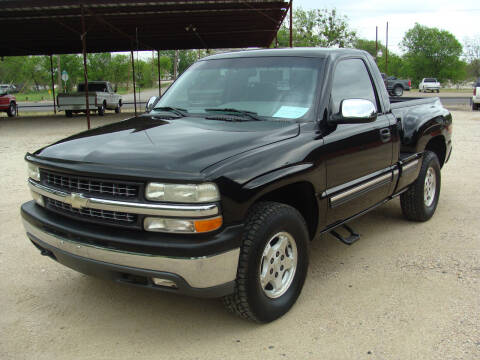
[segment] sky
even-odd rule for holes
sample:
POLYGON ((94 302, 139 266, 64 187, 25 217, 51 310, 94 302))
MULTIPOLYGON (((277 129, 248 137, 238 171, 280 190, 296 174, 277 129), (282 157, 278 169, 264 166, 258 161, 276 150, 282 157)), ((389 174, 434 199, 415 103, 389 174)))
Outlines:
POLYGON ((463 44, 465 37, 480 36, 480 0, 400 0, 395 1, 381 0, 341 0, 337 1, 329 0, 324 1, 314 0, 293 0, 293 7, 300 7, 307 9, 325 8, 330 9, 335 8, 343 15, 347 16, 349 25, 358 32, 359 37, 375 41, 375 27, 378 26, 379 39, 385 45, 386 29, 386 22, 389 22, 389 49, 397 53, 401 53, 400 43, 406 31, 414 26, 416 22, 429 27, 436 27, 450 32, 463 44))

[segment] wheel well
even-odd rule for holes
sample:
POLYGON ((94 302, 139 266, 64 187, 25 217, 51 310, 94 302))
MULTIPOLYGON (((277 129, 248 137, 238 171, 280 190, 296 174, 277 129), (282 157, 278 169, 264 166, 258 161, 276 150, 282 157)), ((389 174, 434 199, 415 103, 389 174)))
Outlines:
POLYGON ((442 167, 445 161, 446 155, 446 151, 445 138, 442 136, 437 136, 430 140, 427 144, 425 148, 426 152, 428 150, 434 152, 437 156, 439 160, 440 164, 441 168, 442 167))
POLYGON ((317 230, 318 222, 319 212, 314 189, 312 184, 308 182, 299 182, 282 187, 264 195, 256 201, 273 201, 289 205, 297 209, 306 221, 309 233, 312 240, 317 230))

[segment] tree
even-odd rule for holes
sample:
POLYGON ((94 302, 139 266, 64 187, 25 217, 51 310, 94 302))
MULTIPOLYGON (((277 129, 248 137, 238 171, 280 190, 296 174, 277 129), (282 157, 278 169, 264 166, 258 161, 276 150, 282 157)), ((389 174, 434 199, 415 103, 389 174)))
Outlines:
POLYGON ((460 59, 462 52, 462 46, 458 40, 448 31, 431 28, 416 23, 414 27, 407 31, 401 43, 402 48, 405 52, 404 57, 405 61, 406 71, 414 84, 418 84, 423 77, 435 77, 441 81, 450 80, 456 81, 462 79, 465 75, 465 69, 464 64, 460 59))
MULTIPOLYGON (((351 47, 357 37, 356 32, 349 27, 347 17, 340 15, 336 9, 326 9, 304 10, 298 7, 293 14, 293 46, 300 47, 310 46, 315 47, 351 47)), ((280 46, 285 47, 289 46, 289 28, 283 24, 277 35, 280 46)))
POLYGON ((467 73, 469 77, 476 79, 480 78, 480 35, 470 38, 466 38, 464 42, 464 47, 465 51, 464 55, 467 60, 468 64, 466 68, 467 68, 467 73))

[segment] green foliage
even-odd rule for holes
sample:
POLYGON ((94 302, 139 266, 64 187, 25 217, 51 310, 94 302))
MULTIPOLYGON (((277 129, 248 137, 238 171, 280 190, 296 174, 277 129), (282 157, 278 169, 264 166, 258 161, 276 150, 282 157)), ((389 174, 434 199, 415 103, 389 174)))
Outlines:
POLYGON ((472 80, 476 80, 476 79, 480 78, 480 35, 470 38, 466 38, 464 47, 465 51, 465 57, 468 63, 466 67, 467 76, 472 80))
MULTIPOLYGON (((351 47, 357 37, 356 32, 350 29, 347 18, 339 14, 336 9, 329 10, 327 9, 303 10, 302 8, 296 8, 293 14, 293 22, 292 41, 294 47, 304 47, 308 46, 315 47, 351 47)), ((289 29, 285 23, 278 32, 278 37, 279 46, 284 47, 289 47, 289 29)))
POLYGON ((462 53, 462 45, 450 32, 424 26, 417 23, 412 29, 408 30, 403 39, 401 45, 404 51, 405 69, 414 84, 418 84, 423 77, 436 77, 441 83, 447 79, 455 81, 465 78, 465 63, 460 60, 462 53))

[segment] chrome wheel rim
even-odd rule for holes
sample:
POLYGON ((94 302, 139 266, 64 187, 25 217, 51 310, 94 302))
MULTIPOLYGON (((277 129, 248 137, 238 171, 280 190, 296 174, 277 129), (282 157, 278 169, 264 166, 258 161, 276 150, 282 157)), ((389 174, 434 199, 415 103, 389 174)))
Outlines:
POLYGON ((16 109, 15 105, 11 104, 10 107, 10 113, 13 115, 17 114, 16 113, 16 109))
POLYGON ((292 235, 286 232, 279 232, 270 238, 266 245, 262 254, 259 271, 260 285, 265 295, 270 298, 277 298, 283 295, 289 288, 295 275, 298 258, 296 243, 292 235))
POLYGON ((424 186, 424 202, 426 206, 431 206, 434 200, 436 192, 436 175, 435 170, 431 167, 429 167, 426 174, 424 186))

